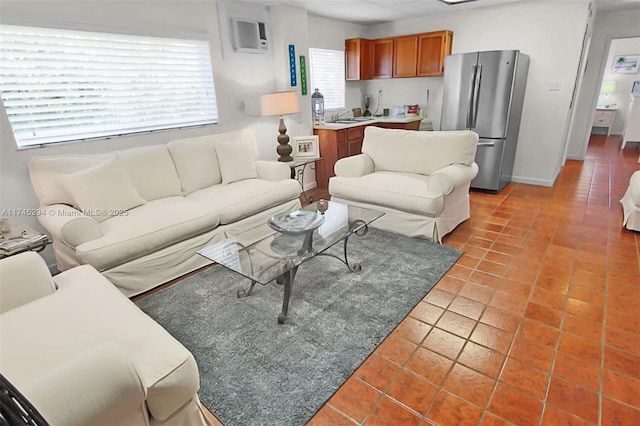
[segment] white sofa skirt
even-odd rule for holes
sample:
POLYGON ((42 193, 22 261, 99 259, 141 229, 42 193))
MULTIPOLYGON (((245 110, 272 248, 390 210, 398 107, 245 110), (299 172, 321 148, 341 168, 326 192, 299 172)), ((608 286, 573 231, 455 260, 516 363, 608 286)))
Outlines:
MULTIPOLYGON (((276 214, 294 210, 300 207, 300 201, 296 199, 264 211, 229 225, 222 225, 207 233, 183 241, 147 255, 130 261, 126 263, 100 272, 110 281, 114 284, 128 297, 134 296, 213 263, 195 252, 206 246, 224 240, 228 233, 235 234, 248 231, 267 223, 268 218, 276 214)), ((267 236, 268 228, 262 227, 265 232, 255 234, 253 241, 244 241, 248 244, 267 236)), ((59 261, 58 252, 56 252, 59 261)))
POLYGON ((334 201, 383 212, 386 214, 369 225, 374 228, 407 236, 427 239, 441 243, 444 236, 452 231, 457 225, 470 218, 469 196, 468 192, 460 188, 447 196, 444 209, 440 216, 435 218, 423 215, 401 211, 382 206, 344 199, 334 196, 330 198, 334 201))

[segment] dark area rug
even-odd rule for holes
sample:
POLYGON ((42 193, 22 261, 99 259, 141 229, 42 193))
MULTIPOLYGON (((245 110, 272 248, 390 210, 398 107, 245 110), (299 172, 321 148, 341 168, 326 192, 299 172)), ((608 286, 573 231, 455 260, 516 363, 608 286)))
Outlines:
MULTIPOLYGON (((240 288, 247 288, 249 281, 217 265, 138 301, 137 305, 164 327, 193 353, 199 366, 201 380, 200 399, 226 426, 245 425, 304 425, 355 370, 440 279, 461 255, 459 251, 423 240, 408 238, 372 229, 365 237, 352 236, 349 241, 349 260, 362 263, 362 271, 352 273, 338 260, 323 255, 300 265, 293 288, 287 321, 282 326, 276 322, 282 306, 283 287, 274 283, 264 286, 256 285, 251 296, 238 300, 235 292, 240 288)), ((338 244, 331 252, 341 254, 343 244, 338 244)))

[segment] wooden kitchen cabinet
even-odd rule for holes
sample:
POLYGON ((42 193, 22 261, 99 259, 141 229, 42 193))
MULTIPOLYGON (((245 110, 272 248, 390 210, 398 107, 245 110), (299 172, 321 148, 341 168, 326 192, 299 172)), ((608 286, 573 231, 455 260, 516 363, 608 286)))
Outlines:
POLYGON ((347 80, 362 80, 384 78, 397 78, 433 76, 441 76, 444 72, 444 59, 446 55, 451 54, 452 48, 453 32, 447 30, 370 40, 361 38, 345 40, 345 75, 347 80))
POLYGON ((372 78, 391 78, 393 74, 393 52, 394 42, 393 38, 386 38, 384 39, 377 39, 372 41, 372 78))
POLYGON ((418 48, 418 35, 411 35, 409 36, 397 37, 393 39, 393 78, 410 77, 415 77, 417 70, 418 48))
POLYGON ((319 147, 321 160, 316 162, 316 179, 317 187, 323 189, 328 189, 329 178, 335 176, 334 169, 335 163, 341 158, 359 154, 361 153, 365 125, 338 130, 318 129, 314 129, 314 135, 319 135, 319 147))
POLYGON ((420 129, 420 125, 422 120, 418 119, 417 120, 405 123, 392 123, 394 122, 389 123, 379 122, 374 125, 377 127, 392 129, 414 130, 416 131, 420 129))
POLYGON ((359 38, 357 39, 349 39, 345 40, 345 72, 346 80, 364 80, 371 79, 373 76, 372 64, 373 56, 373 44, 371 40, 359 38))
POLYGON ((453 34, 451 31, 439 31, 435 32, 419 34, 417 44, 417 76, 439 76, 444 74, 444 66, 445 56, 451 54, 453 34))

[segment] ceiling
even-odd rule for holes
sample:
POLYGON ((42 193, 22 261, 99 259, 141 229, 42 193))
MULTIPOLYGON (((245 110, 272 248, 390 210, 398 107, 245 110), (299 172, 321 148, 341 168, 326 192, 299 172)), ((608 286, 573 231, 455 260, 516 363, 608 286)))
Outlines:
MULTIPOLYGON (((477 0, 453 5, 449 5, 437 0, 248 0, 251 2, 265 5, 284 4, 305 8, 310 14, 364 25, 370 25, 416 17, 427 16, 498 5, 526 1, 540 1, 538 0, 477 0)), ((636 7, 640 7, 640 0, 595 0, 597 11, 606 11, 636 7)), ((571 0, 554 0, 558 1, 573 1, 571 0)))

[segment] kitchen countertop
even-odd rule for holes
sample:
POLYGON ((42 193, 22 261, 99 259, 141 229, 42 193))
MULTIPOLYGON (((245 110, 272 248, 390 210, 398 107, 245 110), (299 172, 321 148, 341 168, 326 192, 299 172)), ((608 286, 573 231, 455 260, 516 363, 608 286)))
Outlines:
POLYGON ((365 125, 372 125, 378 123, 409 123, 422 120, 424 117, 416 115, 417 116, 399 117, 372 117, 371 120, 362 121, 358 121, 350 123, 326 123, 322 125, 315 125, 312 129, 337 130, 351 128, 365 125))

